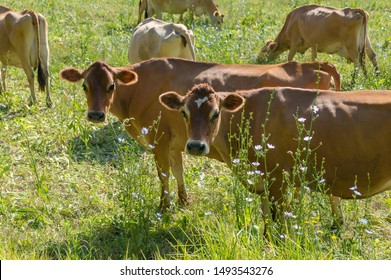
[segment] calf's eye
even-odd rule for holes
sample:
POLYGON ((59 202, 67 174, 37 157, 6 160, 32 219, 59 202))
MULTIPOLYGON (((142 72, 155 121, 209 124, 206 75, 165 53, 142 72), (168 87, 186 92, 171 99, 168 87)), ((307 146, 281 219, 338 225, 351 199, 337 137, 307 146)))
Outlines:
POLYGON ((115 86, 113 82, 112 84, 110 84, 107 90, 108 94, 109 93, 113 91, 115 86))
POLYGON ((82 86, 83 90, 86 91, 87 91, 87 87, 86 84, 83 83, 82 86))
POLYGON ((181 111, 182 116, 183 116, 187 121, 188 117, 185 111, 181 111))
POLYGON ((214 121, 218 119, 220 112, 219 111, 215 111, 212 116, 211 121, 214 121))

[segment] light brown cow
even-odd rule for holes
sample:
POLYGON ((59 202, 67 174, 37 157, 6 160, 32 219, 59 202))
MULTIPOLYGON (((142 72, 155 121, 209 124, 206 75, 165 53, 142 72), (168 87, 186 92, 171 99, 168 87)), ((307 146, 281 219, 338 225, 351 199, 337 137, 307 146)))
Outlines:
POLYGON ((218 7, 213 0, 185 0, 187 1, 179 0, 148 0, 148 16, 152 16, 155 12, 158 19, 162 19, 162 12, 167 12, 171 14, 181 14, 181 18, 184 12, 189 11, 193 20, 193 14, 200 16, 204 14, 208 14, 210 19, 213 24, 222 24, 223 22, 224 14, 218 11, 218 7))
MULTIPOLYGON (((6 90, 5 78, 6 72, 6 67, 9 65, 22 68, 26 74, 29 84, 31 94, 30 99, 30 104, 36 102, 34 83, 34 75, 33 68, 38 68, 38 81, 40 90, 43 91, 46 89, 46 103, 49 108, 52 104, 49 86, 49 51, 47 33, 48 28, 45 18, 41 15, 28 10, 21 12, 15 12, 5 6, 0 6, 0 61, 2 65, 1 72, 3 89, 6 90)), ((0 92, 2 88, 0 84, 0 92)))
POLYGON ((182 24, 169 23, 153 18, 148 18, 136 27, 132 36, 128 50, 128 58, 131 64, 155 57, 179 57, 192 60, 195 60, 195 39, 192 31, 186 28, 186 26, 182 24))
POLYGON ((273 60, 283 52, 289 49, 288 61, 292 60, 296 52, 303 53, 309 48, 311 48, 312 60, 316 60, 317 52, 333 54, 336 53, 357 65, 360 64, 366 75, 365 60, 365 53, 367 53, 375 68, 376 73, 379 73, 375 52, 373 50, 367 33, 368 13, 360 9, 354 9, 348 8, 340 9, 315 5, 305 5, 297 8, 289 13, 281 30, 274 41, 268 41, 261 51, 260 56, 267 55, 269 59, 273 60))
MULTIPOLYGON (((391 147, 389 143, 391 135, 391 91, 356 91, 340 93, 331 91, 291 88, 266 88, 247 91, 239 91, 235 93, 217 92, 207 84, 197 85, 185 96, 172 91, 161 95, 158 100, 167 108, 182 113, 187 127, 187 142, 184 149, 187 153, 198 156, 207 156, 210 151, 217 152, 226 164, 233 169, 238 160, 232 160, 238 156, 240 144, 236 138, 229 135, 240 135, 242 112, 249 123, 249 134, 254 145, 248 149, 248 163, 259 162, 258 174, 274 171, 269 175, 276 178, 265 190, 264 177, 260 175, 252 181, 255 185, 247 184, 250 190, 262 195, 267 193, 268 197, 263 197, 263 212, 269 214, 269 201, 281 202, 283 196, 281 191, 287 184, 283 184, 283 174, 292 170, 296 158, 291 156, 298 148, 298 142, 308 142, 317 155, 318 163, 307 160, 307 166, 299 166, 301 171, 308 175, 309 187, 316 190, 321 186, 319 180, 314 183, 313 169, 320 170, 321 160, 325 159, 323 181, 324 190, 329 194, 333 213, 338 223, 342 223, 342 213, 340 207, 340 199, 366 198, 391 189, 391 147), (312 130, 298 140, 297 123, 302 122, 308 130, 312 119, 312 130), (257 151, 267 151, 265 158, 258 155, 257 151), (261 128, 265 123, 265 131, 261 128)), ((277 213, 273 207, 273 217, 277 213)), ((181 119, 179 113, 176 118, 181 119)))
MULTIPOLYGON (((164 211, 170 204, 168 192, 170 167, 178 185, 178 194, 180 203, 186 204, 187 196, 183 178, 182 153, 186 140, 185 126, 182 121, 177 118, 177 113, 166 110, 160 105, 158 98, 161 93, 172 90, 184 95, 195 83, 208 82, 219 90, 233 91, 237 89, 249 89, 256 88, 268 83, 262 74, 273 69, 285 71, 289 76, 282 76, 279 81, 274 79, 274 83, 308 86, 314 86, 319 77, 319 65, 315 65, 311 72, 309 67, 304 67, 302 71, 296 72, 297 67, 300 68, 301 63, 291 62, 286 64, 268 65, 229 65, 199 62, 174 58, 156 58, 128 67, 111 67, 103 62, 95 62, 86 70, 71 68, 62 69, 60 76, 67 81, 74 82, 84 80, 83 87, 86 93, 88 108, 87 119, 92 122, 104 122, 109 111, 126 124, 125 128, 130 135, 142 145, 150 150, 150 145, 154 145, 153 152, 159 177, 162 183, 161 206, 164 211), (132 70, 138 75, 138 82, 134 84, 126 84, 129 80, 125 80, 117 73, 129 72, 129 75, 133 75, 132 70), (150 128, 148 135, 142 135, 143 128, 150 128), (157 130, 151 128, 159 118, 157 130)), ((213 158, 220 159, 219 155, 212 150, 209 156, 213 158)), ((329 83, 320 82, 319 87, 327 84, 328 89, 329 83)))

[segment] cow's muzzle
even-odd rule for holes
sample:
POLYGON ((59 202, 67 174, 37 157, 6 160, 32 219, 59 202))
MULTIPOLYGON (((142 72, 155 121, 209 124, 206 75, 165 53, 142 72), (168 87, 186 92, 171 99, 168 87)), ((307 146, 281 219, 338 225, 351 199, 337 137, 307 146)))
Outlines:
POLYGON ((87 115, 87 119, 91 122, 96 123, 100 123, 105 122, 106 118, 106 114, 104 112, 100 111, 89 111, 87 115))
POLYGON ((186 153, 193 155, 200 156, 205 155, 209 153, 209 146, 206 142, 198 140, 189 140, 186 145, 185 150, 186 153))

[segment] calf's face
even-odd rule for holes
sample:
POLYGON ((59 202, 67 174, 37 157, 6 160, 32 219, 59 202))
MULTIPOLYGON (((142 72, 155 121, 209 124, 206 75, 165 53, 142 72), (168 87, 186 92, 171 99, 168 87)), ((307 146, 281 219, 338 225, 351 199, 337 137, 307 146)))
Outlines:
POLYGON ((185 152, 192 155, 200 156, 207 155, 210 150, 210 146, 213 142, 219 130, 221 119, 221 110, 226 110, 230 112, 234 112, 240 109, 244 103, 244 98, 235 93, 224 94, 216 93, 210 85, 203 84, 193 86, 186 96, 181 96, 174 92, 168 92, 160 95, 159 100, 163 106, 171 110, 175 110, 181 112, 185 121, 187 130, 187 142, 185 148, 185 152))
POLYGON ((82 86, 86 95, 88 108, 87 117, 88 120, 94 123, 98 123, 105 122, 107 118, 107 115, 113 102, 118 81, 129 85, 137 82, 137 75, 135 72, 127 70, 118 70, 113 68, 102 62, 95 62, 85 71, 73 68, 67 68, 60 71, 60 77, 70 82, 76 82, 82 79, 85 79, 82 86))

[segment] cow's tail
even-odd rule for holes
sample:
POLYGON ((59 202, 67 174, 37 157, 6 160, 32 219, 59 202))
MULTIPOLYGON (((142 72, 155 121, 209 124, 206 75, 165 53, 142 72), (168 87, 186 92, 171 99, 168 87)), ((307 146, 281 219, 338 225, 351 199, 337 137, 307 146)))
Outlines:
POLYGON ((360 30, 360 36, 361 44, 359 44, 359 62, 365 73, 365 65, 366 47, 367 29, 368 17, 368 13, 361 9, 357 9, 356 11, 363 16, 363 23, 362 30, 360 30))
POLYGON ((196 60, 195 49, 194 43, 189 34, 189 32, 193 32, 190 30, 188 30, 184 28, 177 27, 176 26, 175 31, 178 32, 181 37, 184 38, 183 43, 186 48, 186 44, 189 44, 190 49, 193 60, 196 60))
POLYGON ((341 89, 341 84, 340 75, 335 66, 334 65, 327 62, 323 62, 325 63, 320 63, 319 68, 319 70, 321 70, 330 74, 334 81, 335 90, 338 91, 342 90, 341 89))
POLYGON ((31 16, 33 24, 33 26, 36 32, 37 53, 38 66, 36 67, 38 68, 37 73, 38 71, 37 78, 38 82, 40 91, 45 91, 46 83, 46 73, 43 71, 42 66, 40 51, 41 51, 41 43, 40 32, 39 19, 37 14, 32 11, 25 11, 24 14, 27 14, 31 16))

